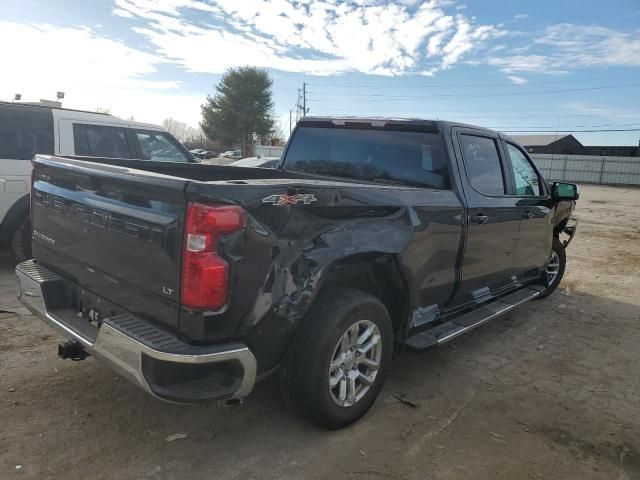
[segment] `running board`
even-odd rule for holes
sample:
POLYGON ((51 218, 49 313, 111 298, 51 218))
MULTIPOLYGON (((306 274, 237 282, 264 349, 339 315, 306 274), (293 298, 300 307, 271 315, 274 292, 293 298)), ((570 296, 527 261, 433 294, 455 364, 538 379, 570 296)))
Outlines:
POLYGON ((540 295, 543 287, 532 286, 526 287, 506 296, 493 301, 481 307, 435 327, 413 335, 407 339, 406 344, 409 349, 415 351, 420 351, 443 344, 510 311, 516 307, 540 295))

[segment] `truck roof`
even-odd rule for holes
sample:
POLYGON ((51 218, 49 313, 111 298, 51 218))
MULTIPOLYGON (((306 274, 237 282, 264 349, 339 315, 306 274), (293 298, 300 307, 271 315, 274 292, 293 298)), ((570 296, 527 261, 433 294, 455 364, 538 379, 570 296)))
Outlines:
POLYGON ((77 112, 86 113, 105 116, 112 117, 111 113, 106 113, 77 109, 73 109, 48 105, 42 105, 34 103, 26 102, 12 102, 0 101, 0 106, 5 105, 16 106, 20 107, 29 108, 45 109, 52 110, 52 109, 72 112, 77 112))
POLYGON ((355 116, 345 117, 328 117, 305 116, 298 121, 298 125, 317 125, 330 123, 334 125, 343 125, 347 124, 356 125, 371 125, 375 126, 394 125, 408 125, 437 128, 458 127, 471 128, 496 133, 496 131, 483 127, 454 121, 413 118, 381 117, 359 117, 355 116))
POLYGON ((118 124, 134 126, 150 130, 162 130, 161 126, 141 122, 125 120, 108 113, 104 113, 77 109, 64 108, 50 105, 42 105, 27 103, 0 101, 0 107, 7 106, 29 109, 38 109, 54 111, 54 118, 58 120, 63 119, 106 122, 113 124, 118 124))

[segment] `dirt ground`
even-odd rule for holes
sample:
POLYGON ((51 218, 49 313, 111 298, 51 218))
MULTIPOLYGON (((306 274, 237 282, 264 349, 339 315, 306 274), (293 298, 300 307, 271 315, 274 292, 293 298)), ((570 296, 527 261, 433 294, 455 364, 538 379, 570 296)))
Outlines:
POLYGON ((577 212, 581 220, 576 238, 568 251, 568 272, 559 290, 548 299, 533 302, 443 347, 419 355, 407 354, 396 360, 388 381, 376 405, 359 423, 339 432, 320 431, 284 409, 272 378, 261 383, 241 407, 198 406, 190 407, 171 405, 155 400, 92 359, 76 363, 56 357, 57 336, 17 304, 15 297, 16 284, 8 254, 2 258, 0 273, 0 478, 59 479, 237 479, 324 478, 352 480, 377 479, 596 479, 619 480, 640 479, 640 189, 583 186, 577 212), (417 404, 415 408, 395 399, 403 394, 417 404), (187 435, 169 442, 174 433, 187 435))

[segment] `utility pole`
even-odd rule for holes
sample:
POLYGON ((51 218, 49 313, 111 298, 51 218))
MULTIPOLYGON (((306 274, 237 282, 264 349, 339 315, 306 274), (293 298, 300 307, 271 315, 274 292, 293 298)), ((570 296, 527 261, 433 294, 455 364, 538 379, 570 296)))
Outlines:
POLYGON ((300 88, 298 88, 298 96, 296 106, 296 124, 299 119, 301 115, 300 114, 303 108, 301 104, 302 92, 300 88))
POLYGON ((292 109, 290 109, 289 116, 289 134, 291 137, 292 127, 292 109))
POLYGON ((307 83, 303 82, 303 87, 302 91, 303 99, 303 116, 307 116, 306 115, 308 111, 306 107, 306 84, 307 83))

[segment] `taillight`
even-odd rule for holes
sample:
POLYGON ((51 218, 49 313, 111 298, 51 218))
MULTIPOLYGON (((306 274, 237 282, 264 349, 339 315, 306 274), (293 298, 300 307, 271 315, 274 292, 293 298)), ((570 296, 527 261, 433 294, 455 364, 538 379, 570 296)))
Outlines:
POLYGON ((245 225, 245 217, 244 210, 240 207, 228 205, 207 205, 199 203, 190 202, 187 209, 185 225, 185 233, 182 264, 181 303, 186 307, 199 310, 219 310, 227 303, 229 286, 229 263, 218 254, 218 245, 221 237, 242 229, 245 225))

